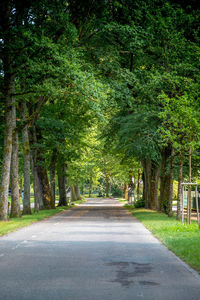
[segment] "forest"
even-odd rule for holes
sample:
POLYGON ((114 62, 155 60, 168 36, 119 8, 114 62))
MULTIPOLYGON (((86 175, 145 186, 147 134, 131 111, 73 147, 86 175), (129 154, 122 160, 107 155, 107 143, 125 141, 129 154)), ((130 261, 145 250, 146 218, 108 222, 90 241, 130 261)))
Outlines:
POLYGON ((9 217, 17 217, 31 213, 31 198, 33 193, 35 213, 43 209, 54 209, 56 205, 65 206, 69 204, 67 192, 70 186, 72 201, 79 199, 87 192, 91 198, 93 191, 103 196, 126 194, 130 186, 134 190, 137 201, 142 201, 146 208, 160 211, 172 216, 172 201, 177 201, 177 219, 180 219, 181 189, 181 182, 200 182, 200 33, 200 8, 197 1, 166 0, 87 0, 44 0, 32 1, 2 0, 0 12, 0 186, 0 220, 7 221, 9 217), (23 200, 23 212, 19 207, 23 200))

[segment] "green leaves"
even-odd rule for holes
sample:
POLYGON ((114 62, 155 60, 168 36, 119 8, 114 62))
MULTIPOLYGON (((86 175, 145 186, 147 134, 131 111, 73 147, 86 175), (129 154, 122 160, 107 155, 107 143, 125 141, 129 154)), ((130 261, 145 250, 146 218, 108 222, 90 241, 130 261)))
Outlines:
POLYGON ((200 136, 199 131, 200 133, 200 112, 198 109, 197 104, 195 100, 192 95, 185 92, 184 94, 175 98, 170 98, 165 94, 163 94, 159 97, 161 104, 162 102, 163 110, 158 114, 162 121, 162 124, 159 129, 164 141, 173 143, 174 147, 179 149, 184 147, 188 148, 190 145, 194 147, 198 145, 200 136))

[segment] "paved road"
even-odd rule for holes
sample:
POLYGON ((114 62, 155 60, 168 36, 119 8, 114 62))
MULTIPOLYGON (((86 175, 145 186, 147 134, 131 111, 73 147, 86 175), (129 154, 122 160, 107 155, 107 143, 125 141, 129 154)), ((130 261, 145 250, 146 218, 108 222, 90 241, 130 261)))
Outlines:
POLYGON ((157 300, 200 300, 200 279, 188 270, 177 258, 155 239, 149 231, 145 229, 143 225, 135 219, 115 200, 91 199, 87 203, 46 220, 35 224, 4 237, 0 238, 0 299, 5 300, 41 299, 54 300, 125 300, 134 299, 157 300))

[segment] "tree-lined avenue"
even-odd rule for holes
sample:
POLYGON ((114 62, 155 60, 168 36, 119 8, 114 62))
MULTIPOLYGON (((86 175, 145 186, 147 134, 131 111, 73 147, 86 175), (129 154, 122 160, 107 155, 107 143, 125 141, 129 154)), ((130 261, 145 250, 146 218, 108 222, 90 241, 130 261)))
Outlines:
POLYGON ((5 300, 41 299, 96 300, 114 300, 144 299, 153 300, 157 299, 168 300, 198 300, 200 293, 200 276, 188 270, 182 262, 164 246, 138 221, 115 199, 89 199, 86 203, 20 230, 0 238, 0 267, 1 271, 0 280, 0 299, 5 300))

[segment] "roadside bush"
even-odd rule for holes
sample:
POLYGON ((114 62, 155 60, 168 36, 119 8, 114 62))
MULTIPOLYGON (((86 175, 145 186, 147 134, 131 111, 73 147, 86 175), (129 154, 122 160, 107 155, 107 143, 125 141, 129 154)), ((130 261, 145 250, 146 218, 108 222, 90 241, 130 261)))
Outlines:
POLYGON ((134 202, 134 207, 137 208, 141 208, 145 207, 145 201, 142 199, 138 200, 134 202))

